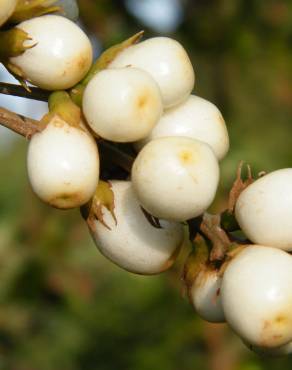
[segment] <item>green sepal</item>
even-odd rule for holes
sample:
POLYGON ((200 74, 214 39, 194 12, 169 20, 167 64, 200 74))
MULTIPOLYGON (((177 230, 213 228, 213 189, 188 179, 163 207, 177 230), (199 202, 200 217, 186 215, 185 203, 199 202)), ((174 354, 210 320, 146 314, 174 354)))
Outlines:
POLYGON ((186 287, 188 294, 199 272, 205 267, 208 262, 209 258, 209 248, 205 240, 201 235, 197 234, 197 235, 192 243, 193 244, 193 248, 187 259, 185 263, 182 277, 186 287))
POLYGON ((48 100, 49 112, 42 118, 42 122, 46 124, 51 120, 53 116, 57 115, 63 120, 71 126, 82 129, 80 125, 81 117, 81 110, 71 99, 69 94, 65 91, 54 91, 50 96, 48 100))
POLYGON ((21 84, 27 91, 31 91, 30 90, 27 84, 26 77, 21 69, 10 61, 10 58, 19 56, 23 54, 27 50, 33 48, 36 44, 29 45, 25 45, 25 41, 32 41, 32 39, 27 32, 26 32, 16 27, 6 31, 0 32, 0 61, 6 68, 21 84))
POLYGON ((100 223, 110 230, 110 228, 105 222, 103 216, 103 207, 105 207, 111 214, 116 224, 117 224, 117 221, 114 210, 115 209, 114 194, 111 188, 111 183, 100 180, 97 187, 96 191, 91 201, 86 205, 81 208, 81 212, 91 230, 94 231, 94 224, 97 219, 100 223))
POLYGON ((82 101, 84 90, 87 85, 92 78, 99 72, 106 68, 116 57, 120 53, 127 48, 133 45, 139 41, 142 37, 145 31, 141 31, 121 43, 115 45, 104 51, 101 55, 95 62, 92 66, 88 73, 83 80, 70 90, 71 97, 76 104, 80 106, 82 105, 82 101))
POLYGON ((29 45, 25 45, 25 41, 31 41, 32 39, 27 32, 26 32, 16 27, 10 30, 0 32, 0 61, 5 63, 8 59, 12 57, 16 57, 22 54, 27 50, 34 47, 37 44, 29 45))
POLYGON ((16 8, 14 12, 10 18, 9 21, 13 23, 18 23, 31 18, 40 16, 51 13, 58 12, 63 9, 59 6, 53 6, 58 0, 19 0, 16 8))
POLYGON ((22 70, 17 66, 12 63, 8 62, 3 62, 3 64, 9 73, 14 76, 15 79, 18 80, 21 85, 29 92, 31 92, 31 91, 27 83, 26 77, 25 76, 22 70))

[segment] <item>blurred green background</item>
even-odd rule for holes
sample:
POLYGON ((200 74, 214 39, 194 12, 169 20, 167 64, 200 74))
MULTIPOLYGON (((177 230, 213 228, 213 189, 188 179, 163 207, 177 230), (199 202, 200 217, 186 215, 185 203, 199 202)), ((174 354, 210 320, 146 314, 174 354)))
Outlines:
MULTIPOLYGON (((61 212, 44 205, 33 195, 28 183, 25 165, 27 142, 1 128, 0 137, 0 370, 77 370, 81 369, 120 370, 236 370, 291 369, 292 362, 289 357, 278 359, 265 359, 252 354, 226 326, 207 324, 197 317, 184 295, 181 280, 183 262, 188 251, 183 252, 178 262, 170 271, 155 277, 142 277, 125 272, 109 262, 97 252, 78 211, 61 212)), ((215 209, 222 209, 226 203, 228 191, 234 178, 238 161, 244 159, 252 165, 254 173, 291 166, 292 156, 291 142, 292 132, 292 2, 288 0, 131 0, 121 1, 99 0, 83 0, 79 2, 82 26, 91 34, 97 52, 144 28, 147 36, 166 35, 181 41, 189 53, 196 73, 195 93, 215 103, 223 113, 229 129, 231 144, 230 154, 221 163, 222 172, 221 185, 215 209)), ((19 104, 0 95, 0 105, 18 110, 19 104)), ((35 116, 39 106, 26 108, 31 116, 35 116)))

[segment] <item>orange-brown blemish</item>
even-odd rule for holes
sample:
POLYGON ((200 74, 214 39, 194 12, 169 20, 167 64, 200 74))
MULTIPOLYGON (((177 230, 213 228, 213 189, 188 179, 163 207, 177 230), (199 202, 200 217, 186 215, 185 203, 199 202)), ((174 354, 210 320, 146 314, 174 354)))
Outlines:
POLYGON ((185 164, 191 163, 193 160, 193 155, 190 151, 184 150, 179 153, 179 157, 182 163, 185 164))
POLYGON ((88 58, 87 58, 82 55, 80 55, 77 61, 77 65, 81 70, 85 69, 88 64, 88 58))
POLYGON ((280 324, 287 321, 287 318, 283 315, 278 315, 275 319, 274 321, 279 324, 280 324))
POLYGON ((272 346, 281 345, 283 336, 282 329, 286 326, 289 319, 287 316, 280 314, 271 319, 272 320, 265 320, 263 324, 262 335, 261 334, 262 338, 260 345, 268 347, 272 345, 272 346))
POLYGON ((70 208, 76 204, 82 204, 83 200, 83 196, 80 192, 76 192, 74 193, 63 193, 56 196, 52 198, 48 201, 49 204, 56 208, 62 209, 66 209, 70 208))
POLYGON ((144 94, 142 95, 138 98, 138 102, 137 103, 139 108, 142 109, 144 108, 148 101, 148 94, 144 94))

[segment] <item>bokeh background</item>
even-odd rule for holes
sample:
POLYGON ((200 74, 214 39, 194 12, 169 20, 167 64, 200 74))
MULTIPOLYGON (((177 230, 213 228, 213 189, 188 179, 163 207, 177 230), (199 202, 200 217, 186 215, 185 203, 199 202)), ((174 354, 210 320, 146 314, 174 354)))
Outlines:
MULTIPOLYGON (((213 325, 203 322, 195 313, 185 297, 181 279, 182 266, 188 252, 186 248, 173 268, 168 272, 156 277, 143 277, 125 272, 109 262, 97 252, 78 211, 58 211, 43 204, 31 193, 26 173, 26 157, 27 141, 1 127, 0 132, 0 369, 15 370, 118 370, 220 370, 232 370, 291 369, 291 358, 267 359, 256 356, 243 346, 239 339, 224 325, 213 325)), ((292 158, 292 78, 292 2, 287 0, 83 0, 79 2, 80 12, 80 24, 91 36, 96 55, 103 49, 128 37, 143 28, 147 37, 166 35, 179 40, 189 52, 196 74, 195 93, 215 103, 223 113, 230 133, 231 151, 221 164, 222 173, 220 190, 214 209, 223 209, 239 160, 243 159, 252 165, 254 173, 291 166, 292 158)), ((46 109, 46 104, 0 95, 0 105, 35 118, 40 118, 46 109)), ((0 77, 1 81, 13 81, 1 68, 0 77)))

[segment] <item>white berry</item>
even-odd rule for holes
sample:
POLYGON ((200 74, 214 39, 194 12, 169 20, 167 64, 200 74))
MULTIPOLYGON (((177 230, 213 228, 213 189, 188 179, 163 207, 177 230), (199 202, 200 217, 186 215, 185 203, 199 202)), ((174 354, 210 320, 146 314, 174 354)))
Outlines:
POLYGON ((48 90, 57 90, 68 89, 80 81, 88 71, 92 62, 92 48, 89 40, 85 33, 73 22, 61 16, 55 15, 47 15, 30 19, 19 24, 17 27, 25 31, 32 40, 26 41, 25 46, 36 45, 27 50, 21 55, 16 57, 10 58, 10 62, 21 69, 26 79, 33 84, 48 90))
POLYGON ((17 4, 18 0, 0 0, 0 26, 6 22, 7 20, 12 14, 17 4))
POLYGON ((86 118, 93 131, 103 138, 113 141, 120 142, 131 142, 146 137, 158 121, 162 113, 162 106, 161 95, 158 86, 149 74, 137 68, 123 68, 121 69, 107 69, 100 72, 93 77, 86 87, 83 98, 83 110, 86 118))
POLYGON ((190 300, 198 314, 205 320, 212 322, 224 322, 225 318, 222 306, 221 299, 220 291, 221 285, 221 278, 219 275, 217 270, 211 268, 207 268, 200 271, 193 284, 189 292, 190 300))
POLYGON ((93 138, 84 130, 70 126, 56 115, 43 131, 34 135, 30 141, 29 145, 27 163, 29 180, 35 193, 45 202, 57 208, 65 209, 69 208, 78 207, 85 203, 92 197, 95 192, 99 176, 99 159, 97 147, 93 138))
POLYGON ((177 106, 165 111, 161 118, 148 137, 141 141, 135 144, 136 148, 140 149, 147 143, 152 140, 160 137, 177 136, 184 136, 200 140, 210 145, 218 159, 221 160, 227 154, 229 147, 229 138, 226 126, 223 118, 220 112, 216 106, 210 102, 200 97, 193 95, 191 95, 186 101, 177 106))
POLYGON ((182 225, 161 220, 160 221, 162 228, 156 228, 149 223, 139 204, 133 191, 131 182, 127 181, 111 181, 112 189, 114 195, 116 223, 110 212, 105 208, 102 209, 104 221, 110 230, 98 221, 95 220, 94 231, 90 230, 98 248, 102 254, 121 267, 129 271, 140 274, 156 274, 166 270, 172 265, 180 249, 183 239, 183 230, 182 225))
POLYGON ((218 162, 210 146, 197 140, 183 137, 169 137, 156 139, 148 143, 139 153, 134 163, 132 170, 132 178, 134 189, 141 204, 149 213, 157 217, 177 221, 184 221, 202 214, 210 205, 214 199, 218 184, 219 178, 219 169, 218 162))
POLYGON ((250 240, 255 243, 271 246, 292 252, 292 190, 291 186, 292 182, 292 167, 275 171, 268 174, 257 180, 242 192, 237 201, 235 210, 236 214, 236 218, 243 231, 250 240))
POLYGON ((224 273, 221 288, 221 295, 223 308, 226 320, 234 331, 246 342, 255 346, 271 348, 278 347, 292 341, 292 257, 282 250, 266 246, 253 245, 247 247, 236 256, 229 264, 224 273))
POLYGON ((110 65, 111 68, 119 68, 128 66, 140 68, 148 72, 158 84, 161 90, 164 107, 170 107, 180 103, 189 96, 194 86, 195 77, 193 68, 189 58, 185 50, 180 43, 170 38, 164 37, 154 37, 132 46, 126 49, 118 55, 110 65))

